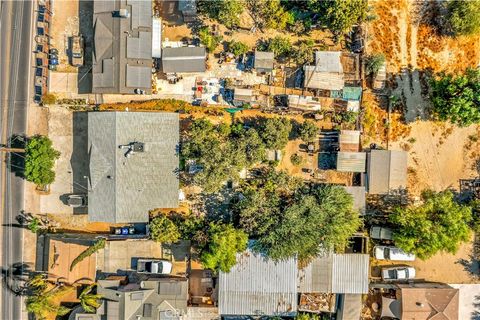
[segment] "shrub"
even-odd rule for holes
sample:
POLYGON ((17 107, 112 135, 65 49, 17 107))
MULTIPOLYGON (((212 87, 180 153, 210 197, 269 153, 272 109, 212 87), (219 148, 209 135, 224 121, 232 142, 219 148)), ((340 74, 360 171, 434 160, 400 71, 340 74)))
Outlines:
POLYGON ((228 50, 236 56, 239 56, 248 52, 249 48, 245 43, 233 40, 228 43, 228 50))
POLYGON ((448 12, 446 17, 449 22, 454 33, 458 35, 474 35, 480 32, 480 0, 453 0, 448 2, 447 9, 448 12))
POLYGON ((180 237, 180 233, 177 227, 165 214, 161 214, 152 220, 149 225, 150 231, 150 235, 153 240, 157 242, 166 243, 174 243, 178 241, 180 237))
POLYGON ((55 95, 50 93, 47 93, 43 95, 41 100, 42 104, 47 105, 51 105, 56 103, 56 99, 57 100, 55 95))
POLYGON ((298 166, 302 164, 302 157, 295 153, 291 155, 290 160, 293 165, 298 166))
POLYGON ((202 27, 204 28, 200 29, 199 34, 200 42, 206 47, 209 52, 213 52, 218 46, 222 40, 223 38, 220 36, 216 36, 212 35, 208 28, 209 27, 202 27))
POLYGON ((379 71, 381 66, 385 63, 385 56, 380 53, 376 53, 378 54, 374 54, 367 56, 366 61, 366 73, 369 75, 375 76, 378 72, 379 71))
POLYGON ((292 51, 292 45, 289 39, 285 37, 279 36, 277 36, 271 39, 270 40, 268 46, 268 51, 270 51, 274 52, 276 58, 277 57, 288 57, 292 51))

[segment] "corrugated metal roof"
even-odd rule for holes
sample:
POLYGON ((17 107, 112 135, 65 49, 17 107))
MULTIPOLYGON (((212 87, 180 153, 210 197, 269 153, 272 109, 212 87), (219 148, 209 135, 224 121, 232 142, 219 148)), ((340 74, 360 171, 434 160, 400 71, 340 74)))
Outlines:
POLYGON ((369 275, 369 254, 336 254, 330 253, 317 258, 313 261, 304 269, 299 272, 299 292, 313 293, 317 292, 328 293, 348 293, 357 294, 368 293, 369 275))
POLYGON ((173 73, 177 72, 181 73, 196 72, 204 72, 206 68, 205 64, 206 52, 205 48, 201 47, 178 47, 176 48, 163 48, 162 53, 162 68, 164 73, 173 73))
POLYGON ((293 258, 276 262, 259 254, 255 254, 248 249, 246 252, 237 255, 237 264, 231 269, 229 273, 220 272, 219 279, 219 299, 218 306, 220 315, 262 315, 266 316, 281 315, 294 315, 297 309, 297 259, 293 258))
POLYGON ((338 152, 337 157, 337 171, 348 172, 365 172, 366 168, 366 152, 338 152))
POLYGON ((340 90, 344 88, 344 80, 343 73, 326 72, 318 71, 317 66, 304 66, 305 77, 304 84, 306 88, 316 89, 331 90, 340 90))
POLYGON ((368 192, 372 194, 384 194, 394 190, 402 189, 406 188, 407 178, 407 162, 408 154, 404 151, 380 150, 372 150, 368 155, 367 184, 368 192))
POLYGON ((90 171, 89 179, 90 185, 88 194, 89 202, 88 212, 90 221, 117 222, 148 222, 148 211, 157 208, 176 208, 178 204, 178 178, 175 172, 178 168, 179 163, 177 151, 179 142, 179 119, 177 113, 137 112, 89 112, 88 117, 88 150, 90 157, 89 167, 90 171), (118 147, 127 145, 134 142, 141 142, 145 144, 145 151, 125 156, 127 149, 118 147))
POLYGON ((339 143, 340 151, 354 152, 358 152, 360 149, 360 131, 354 130, 341 130, 339 136, 339 143))
POLYGON ((343 52, 337 51, 315 51, 315 62, 318 72, 337 73, 343 73, 343 67, 340 59, 343 52))
POLYGON ((254 67, 255 69, 272 70, 274 65, 274 53, 272 52, 268 52, 257 51, 255 52, 254 67))
POLYGON ((162 28, 161 19, 159 18, 153 18, 152 23, 152 57, 155 58, 161 58, 161 52, 162 32, 162 28))

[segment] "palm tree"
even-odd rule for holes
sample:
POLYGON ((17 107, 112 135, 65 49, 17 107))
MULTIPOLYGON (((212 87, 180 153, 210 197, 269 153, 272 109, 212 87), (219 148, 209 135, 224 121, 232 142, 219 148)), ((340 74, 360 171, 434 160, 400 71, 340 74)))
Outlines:
POLYGON ((70 310, 70 309, 52 302, 52 299, 61 294, 65 291, 64 287, 54 287, 54 288, 46 292, 44 290, 38 291, 34 294, 28 297, 26 301, 26 305, 27 311, 34 314, 37 319, 45 319, 48 314, 53 313, 59 316, 66 315, 70 310))
POLYGON ((93 290, 96 286, 96 284, 91 284, 84 289, 80 295, 79 298, 81 305, 84 310, 89 313, 94 313, 96 309, 96 308, 100 307, 101 303, 99 301, 102 297, 101 295, 92 293, 93 290))

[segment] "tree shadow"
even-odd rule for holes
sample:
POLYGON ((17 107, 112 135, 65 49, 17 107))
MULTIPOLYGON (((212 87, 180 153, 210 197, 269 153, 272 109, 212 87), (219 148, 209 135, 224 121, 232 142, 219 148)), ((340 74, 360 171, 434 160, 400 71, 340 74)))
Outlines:
POLYGON ((470 320, 480 320, 480 295, 476 295, 474 299, 473 306, 475 310, 472 311, 470 320))
POLYGON ((206 215, 207 221, 221 221, 230 222, 232 219, 230 209, 230 201, 235 194, 234 190, 226 185, 224 185, 220 191, 216 193, 210 194, 201 194, 200 197, 201 203, 203 203, 203 208, 202 208, 206 215))
MULTIPOLYGON (((18 177, 25 178, 25 152, 7 152, 7 158, 6 162, 7 164, 7 168, 18 177)), ((7 147, 22 149, 26 147, 27 138, 23 135, 12 135, 7 143, 7 147)))

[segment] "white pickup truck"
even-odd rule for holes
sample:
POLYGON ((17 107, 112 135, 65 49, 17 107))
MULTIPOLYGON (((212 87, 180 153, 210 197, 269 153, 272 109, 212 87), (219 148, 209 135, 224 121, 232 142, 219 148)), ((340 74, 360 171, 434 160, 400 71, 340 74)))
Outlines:
POLYGON ((148 259, 139 259, 137 262, 137 272, 141 273, 164 274, 170 274, 172 271, 172 264, 171 262, 166 260, 148 259))

